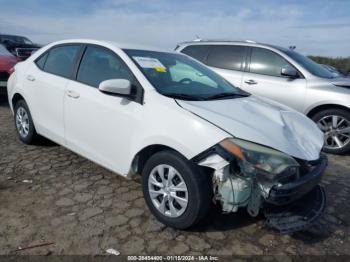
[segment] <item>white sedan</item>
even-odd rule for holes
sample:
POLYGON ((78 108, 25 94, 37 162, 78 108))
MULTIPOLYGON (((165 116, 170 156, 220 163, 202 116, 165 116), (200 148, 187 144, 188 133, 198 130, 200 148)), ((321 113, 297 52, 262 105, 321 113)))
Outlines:
POLYGON ((328 160, 320 154, 323 144, 323 135, 311 120, 291 109, 272 101, 256 97, 237 88, 200 63, 183 54, 137 49, 110 42, 87 40, 66 40, 45 46, 25 61, 17 64, 8 84, 8 97, 19 139, 27 144, 34 143, 41 135, 123 176, 128 177, 138 174, 142 175, 144 197, 152 213, 164 224, 177 228, 187 228, 197 223, 209 212, 212 202, 219 204, 224 212, 235 212, 240 208, 246 208, 249 214, 255 216, 262 210, 270 225, 283 232, 299 230, 319 217, 324 209, 325 196, 322 188, 318 185, 328 160), (291 211, 290 205, 308 207, 301 213, 291 211))

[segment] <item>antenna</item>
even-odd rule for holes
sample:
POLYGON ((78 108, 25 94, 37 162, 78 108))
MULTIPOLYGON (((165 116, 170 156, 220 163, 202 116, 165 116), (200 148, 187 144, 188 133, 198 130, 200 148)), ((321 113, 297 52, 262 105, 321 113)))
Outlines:
POLYGON ((196 36, 196 38, 195 40, 192 41, 198 41, 198 42, 202 40, 198 35, 194 35, 196 36))

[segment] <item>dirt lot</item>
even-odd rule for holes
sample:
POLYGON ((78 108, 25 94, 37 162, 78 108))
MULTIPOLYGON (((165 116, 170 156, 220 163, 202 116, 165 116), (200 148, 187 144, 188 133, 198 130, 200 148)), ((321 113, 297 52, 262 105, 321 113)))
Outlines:
POLYGON ((15 252, 22 254, 104 254, 106 249, 113 248, 124 254, 208 254, 212 255, 239 254, 350 254, 350 156, 329 156, 329 165, 323 181, 328 197, 328 206, 325 216, 310 230, 292 235, 282 235, 264 226, 263 217, 251 218, 243 211, 238 214, 224 215, 214 212, 199 226, 189 231, 179 231, 168 228, 155 221, 145 205, 140 184, 137 180, 126 180, 69 151, 62 147, 48 142, 35 146, 24 146, 16 137, 12 117, 6 101, 3 97, 0 102, 0 254, 11 254, 16 248, 54 241, 53 245, 15 252))

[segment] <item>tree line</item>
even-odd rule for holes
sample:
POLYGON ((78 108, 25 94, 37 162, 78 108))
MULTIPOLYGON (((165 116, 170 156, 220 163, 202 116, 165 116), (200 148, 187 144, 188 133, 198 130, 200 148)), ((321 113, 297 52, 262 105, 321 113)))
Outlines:
POLYGON ((317 56, 308 56, 308 57, 316 62, 321 64, 325 64, 333 66, 342 72, 343 74, 348 75, 350 72, 350 57, 345 58, 341 57, 333 58, 329 57, 317 56))

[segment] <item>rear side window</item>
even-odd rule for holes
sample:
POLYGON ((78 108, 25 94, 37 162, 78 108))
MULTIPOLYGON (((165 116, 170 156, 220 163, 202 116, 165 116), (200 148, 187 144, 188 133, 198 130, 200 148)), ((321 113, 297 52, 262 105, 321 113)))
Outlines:
POLYGON ((191 45, 193 46, 188 46, 184 48, 181 52, 192 57, 193 58, 198 60, 202 62, 205 62, 205 60, 209 51, 209 46, 205 45, 191 45))
POLYGON ((207 59, 207 63, 210 67, 211 66, 224 69, 237 70, 242 70, 242 67, 243 61, 245 57, 245 47, 241 46, 229 45, 213 45, 212 47, 211 45, 211 50, 207 59))
POLYGON ((80 49, 80 45, 69 45, 65 46, 55 47, 50 50, 44 66, 44 71, 61 76, 66 77, 70 77, 79 51, 80 49))
POLYGON ((40 57, 35 62, 38 67, 43 70, 44 68, 45 63, 48 56, 48 53, 46 53, 40 57))
POLYGON ((89 46, 86 50, 80 65, 78 72, 77 79, 78 81, 89 85, 94 87, 98 87, 100 83, 106 80, 115 79, 126 79, 133 83, 134 79, 132 74, 129 69, 125 64, 114 52, 107 50, 103 48, 93 46, 89 46))
POLYGON ((282 67, 289 66, 293 67, 291 64, 282 57, 274 52, 270 50, 262 48, 257 48, 253 47, 252 50, 250 66, 250 72, 253 73, 267 75, 272 76, 276 76, 281 77, 281 71, 282 67))

